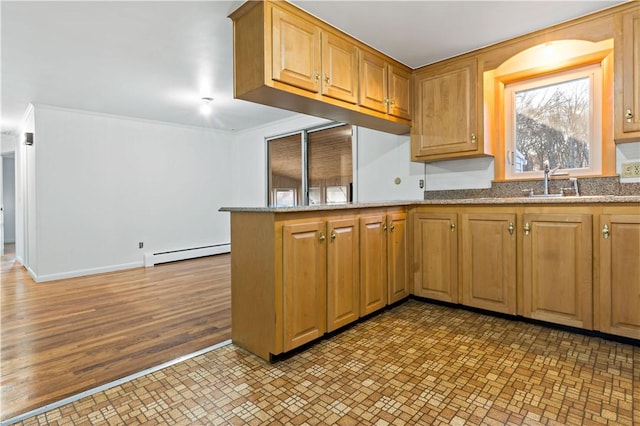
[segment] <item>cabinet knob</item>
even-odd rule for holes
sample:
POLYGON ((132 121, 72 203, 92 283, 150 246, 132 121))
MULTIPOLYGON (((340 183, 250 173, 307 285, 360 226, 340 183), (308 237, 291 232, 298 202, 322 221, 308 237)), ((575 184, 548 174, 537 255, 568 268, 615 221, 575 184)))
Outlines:
POLYGON ((456 227, 455 223, 452 222, 450 225, 451 232, 452 231, 454 231, 456 227))
POLYGON ((477 142, 477 138, 475 133, 472 133, 471 136, 471 143, 474 144, 477 142))
POLYGON ((529 234, 531 230, 531 228, 528 222, 526 224, 525 222, 524 229, 525 235, 529 235, 529 234))
POLYGON ((395 229, 395 225, 392 223, 390 226, 390 230, 393 231, 395 229))
POLYGON ((319 72, 315 72, 314 77, 314 82, 318 82, 320 78, 320 74, 319 72))
POLYGON ((604 224, 602 231, 602 232, 604 239, 608 239, 610 235, 610 233, 609 228, 607 224, 604 224))
POLYGON ((330 237, 332 241, 336 239, 337 235, 333 229, 330 234, 330 237))
POLYGON ((330 82, 330 77, 327 75, 326 74, 324 79, 325 83, 329 84, 330 82))
POLYGON ((514 226, 513 222, 509 222, 508 230, 511 236, 512 234, 513 236, 514 230, 514 226))
POLYGON ((387 230, 387 226, 386 223, 382 225, 382 230, 385 231, 387 230))
POLYGON ((625 114, 625 118, 628 123, 630 123, 633 117, 632 111, 630 108, 626 110, 625 114))
POLYGON ((319 241, 321 242, 325 241, 326 237, 325 237, 324 233, 321 232, 319 236, 319 241))

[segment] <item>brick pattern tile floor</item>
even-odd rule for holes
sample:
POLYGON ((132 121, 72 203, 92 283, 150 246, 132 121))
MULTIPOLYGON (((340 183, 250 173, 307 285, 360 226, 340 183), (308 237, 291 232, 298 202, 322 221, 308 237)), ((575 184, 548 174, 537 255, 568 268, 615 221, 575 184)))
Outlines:
POLYGON ((270 365, 233 345, 229 345, 24 421, 24 425, 138 424, 219 425, 291 424, 296 425, 414 425, 627 425, 640 424, 640 348, 573 333, 411 300, 319 343, 290 358, 270 365))

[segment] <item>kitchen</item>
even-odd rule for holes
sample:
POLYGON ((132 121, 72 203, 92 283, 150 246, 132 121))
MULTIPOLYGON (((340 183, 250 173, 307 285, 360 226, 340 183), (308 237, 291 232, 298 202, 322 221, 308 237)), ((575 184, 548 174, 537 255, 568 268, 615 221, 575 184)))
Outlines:
MULTIPOLYGON (((471 182, 471 186, 464 186, 464 183, 461 184, 461 188, 477 188, 479 185, 487 190, 486 182, 491 182, 493 175, 493 163, 485 158, 481 158, 477 160, 464 160, 464 165, 457 164, 452 167, 460 167, 465 168, 470 166, 471 168, 478 167, 478 173, 485 177, 485 183, 478 183, 478 179, 469 174, 463 178, 471 182)), ((263 173, 261 177, 255 181, 245 179, 247 192, 239 191, 240 195, 231 202, 222 205, 254 205, 255 200, 264 199, 263 188, 259 185, 255 185, 256 181, 260 181, 265 178, 263 173), (250 203, 242 202, 251 198, 248 194, 252 194, 259 195, 250 203)), ((361 131, 365 134, 369 133, 381 139, 389 140, 391 145, 397 144, 397 152, 389 152, 393 158, 399 158, 400 154, 407 155, 403 157, 408 159, 409 151, 408 140, 405 138, 382 135, 365 129, 361 131)), ((410 169, 405 173, 408 175, 403 175, 401 180, 411 182, 412 188, 407 190, 421 195, 422 191, 414 185, 419 178, 424 178, 424 168, 419 166, 417 171, 415 165, 406 165, 410 169)), ((435 189, 431 185, 437 183, 438 173, 438 165, 429 164, 426 167, 429 172, 435 171, 435 180, 430 173, 425 182, 429 189, 435 189)), ((52 276, 54 277, 61 272, 53 269, 48 269, 46 264, 42 266, 42 277, 52 276)), ((47 114, 56 116, 54 118, 60 118, 61 113, 58 111, 48 110, 42 107, 41 111, 42 117, 47 118, 47 114)), ((264 169, 264 165, 261 161, 251 160, 255 162, 256 175, 261 174, 264 169)), ((264 149, 259 147, 263 142, 264 133, 254 139, 257 149, 264 149)), ((388 185, 393 185, 394 179, 398 175, 394 169, 389 179, 385 179, 388 185)), ((237 150, 236 156, 242 156, 242 152, 240 148, 230 147, 229 150, 237 150)), ((404 196, 397 199, 420 199, 414 196, 404 196)), ((524 232, 524 228, 518 227, 518 235, 524 232)), ((66 270, 73 269, 74 265, 70 265, 66 270)), ((521 212, 516 212, 517 215, 528 214, 521 212)), ((615 147, 619 151, 627 149, 615 147)), ((618 154, 615 159, 619 159, 622 155, 618 154)), ((614 168, 619 167, 614 161, 614 168)), ((583 193, 588 193, 583 186, 583 193)), ((38 111, 38 106, 36 106, 36 115, 38 111)), ((524 225, 524 223, 520 224, 516 221, 517 225, 524 225)), ((627 145, 618 145, 621 147, 627 145)), ((406 160, 402 161, 406 164, 406 160)), ((444 173, 447 172, 446 167, 444 173)), ((489 197, 494 196, 489 194, 489 197)), ((124 265, 124 262, 119 263, 124 265)), ((628 146, 633 146, 633 142, 632 144, 628 146)), ((243 148, 246 148, 246 144, 243 148)), ((241 182, 243 179, 239 179, 241 182)))

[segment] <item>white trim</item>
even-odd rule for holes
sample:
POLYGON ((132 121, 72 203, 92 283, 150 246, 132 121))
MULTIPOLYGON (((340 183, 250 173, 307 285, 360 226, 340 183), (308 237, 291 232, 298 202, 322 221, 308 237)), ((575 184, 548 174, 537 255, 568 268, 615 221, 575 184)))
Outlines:
POLYGON ((9 425, 63 406, 77 401, 85 397, 93 395, 134 380, 146 375, 154 373, 160 370, 201 355, 222 347, 226 346, 232 343, 230 339, 217 344, 167 362, 141 371, 80 393, 63 399, 58 401, 30 411, 6 420, 0 421, 0 426, 9 425))
POLYGON ((37 276, 29 267, 28 270, 35 282, 43 282, 77 277, 122 270, 136 268, 144 266, 144 262, 141 261, 123 264, 111 265, 102 267, 92 268, 45 275, 37 276))

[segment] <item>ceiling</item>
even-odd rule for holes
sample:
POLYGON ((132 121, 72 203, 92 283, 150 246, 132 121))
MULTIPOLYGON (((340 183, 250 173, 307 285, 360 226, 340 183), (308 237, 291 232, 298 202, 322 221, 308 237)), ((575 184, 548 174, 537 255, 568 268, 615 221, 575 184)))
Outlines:
MULTIPOLYGON (((232 22, 226 17, 243 2, 237 1, 170 1, 106 2, 99 1, 39 2, 2 0, 0 4, 1 20, 1 129, 3 133, 16 131, 29 102, 159 121, 227 130, 246 129, 290 116, 290 112, 233 99, 232 72, 232 22), (204 96, 214 97, 212 114, 206 117, 198 112, 204 96)), ((453 56, 624 2, 591 0, 561 1, 313 1, 294 0, 293 2, 311 13, 413 68, 453 56)))

